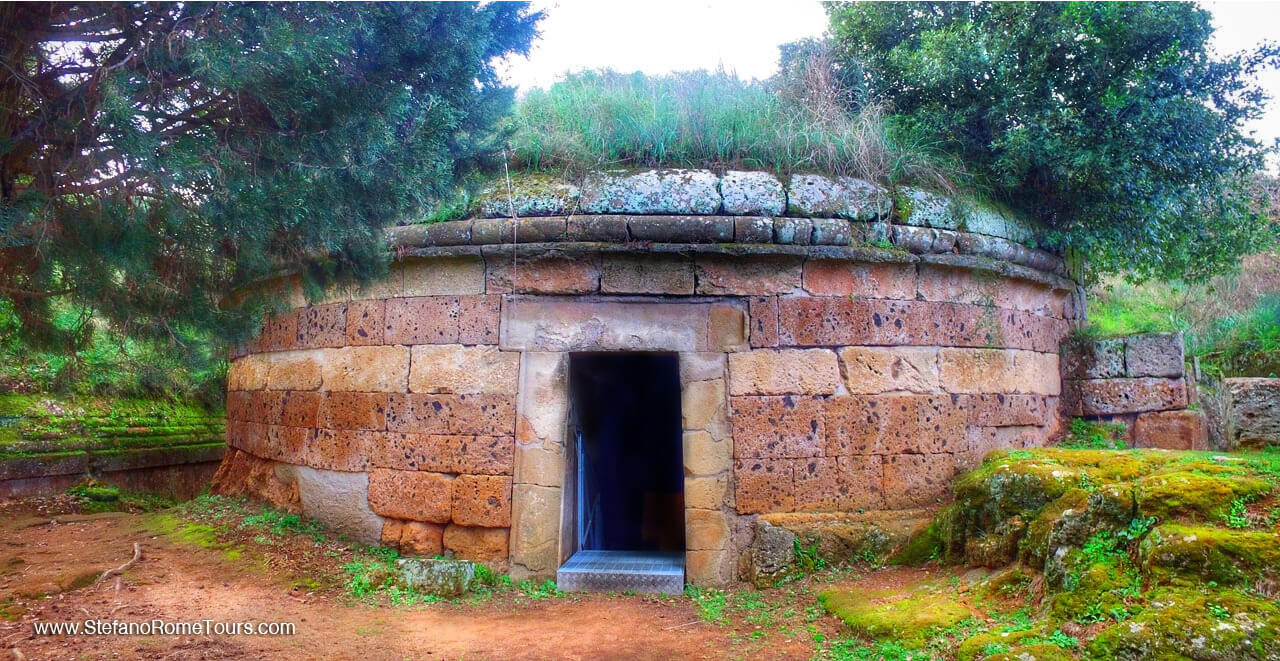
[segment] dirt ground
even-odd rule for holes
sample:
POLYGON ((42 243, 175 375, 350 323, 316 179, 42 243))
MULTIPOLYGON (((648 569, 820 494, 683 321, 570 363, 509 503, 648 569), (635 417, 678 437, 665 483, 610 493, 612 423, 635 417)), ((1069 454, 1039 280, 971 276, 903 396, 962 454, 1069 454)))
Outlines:
MULTIPOLYGON (((14 658, 210 659, 275 658, 394 659, 420 658, 481 659, 590 659, 809 658, 823 654, 823 644, 841 635, 839 622, 818 611, 813 590, 789 591, 790 605, 707 622, 691 598, 584 594, 535 601, 497 597, 482 603, 443 603, 406 606, 361 602, 334 588, 301 589, 294 570, 273 571, 269 553, 251 558, 217 547, 203 548, 155 530, 153 514, 56 514, 0 508, 0 608, 0 650, 18 650, 14 658), (39 621, 117 620, 135 622, 156 619, 171 621, 276 621, 297 623, 296 636, 36 636, 32 623, 39 621), (140 542, 144 557, 122 575, 90 586, 99 574, 130 559, 134 542, 140 542)), ((904 578, 895 570, 866 577, 881 586, 904 578)), ((784 591, 770 589, 762 598, 778 602, 784 591)))

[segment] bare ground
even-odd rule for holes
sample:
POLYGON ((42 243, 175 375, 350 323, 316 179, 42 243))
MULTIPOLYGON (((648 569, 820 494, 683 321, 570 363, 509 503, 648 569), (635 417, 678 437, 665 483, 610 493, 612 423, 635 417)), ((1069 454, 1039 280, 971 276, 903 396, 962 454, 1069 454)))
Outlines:
MULTIPOLYGON (((337 551, 297 553, 297 548, 318 546, 304 538, 275 546, 230 553, 226 544, 204 547, 156 530, 154 514, 66 515, 0 505, 0 615, 0 650, 18 650, 26 658, 200 659, 289 658, 381 659, 385 658, 562 659, 810 658, 823 652, 824 643, 840 635, 840 623, 816 610, 815 587, 796 585, 764 592, 767 605, 746 607, 716 622, 705 621, 696 602, 684 596, 658 597, 588 594, 537 600, 525 598, 515 589, 483 601, 396 606, 353 599, 329 577, 307 578, 325 563, 336 568, 342 561, 337 551), (297 623, 296 636, 35 636, 34 621, 81 621, 89 619, 131 621, 276 621, 297 623), (111 578, 92 588, 88 585, 104 571, 128 561, 135 541, 141 542, 145 556, 119 579, 111 578)), ((910 582, 920 570, 894 570, 872 574, 875 583, 910 582)))

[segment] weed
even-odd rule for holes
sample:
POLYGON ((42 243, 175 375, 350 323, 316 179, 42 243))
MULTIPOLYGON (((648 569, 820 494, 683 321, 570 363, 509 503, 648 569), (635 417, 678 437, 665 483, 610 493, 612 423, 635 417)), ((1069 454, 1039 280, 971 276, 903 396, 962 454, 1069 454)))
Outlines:
POLYGON ((554 580, 549 579, 540 584, 530 580, 521 581, 517 586, 523 595, 528 598, 534 600, 541 600, 553 598, 561 598, 565 596, 564 592, 559 590, 554 580))
POLYGON ((1127 445, 1124 439, 1127 427, 1124 423, 1113 423, 1090 421, 1075 417, 1070 423, 1068 433, 1064 439, 1059 443, 1058 447, 1069 449, 1126 449, 1127 445))
POLYGON ((1222 514, 1222 518, 1227 527, 1235 529, 1242 529, 1252 527, 1252 522, 1248 515, 1245 500, 1238 498, 1232 501, 1228 510, 1222 514))
POLYGON ((825 559, 820 556, 818 552, 818 543, 816 540, 808 547, 802 545, 798 538, 793 540, 793 547, 796 559, 795 566, 799 571, 806 574, 816 571, 820 571, 826 568, 827 564, 825 559))
POLYGON ((707 622, 720 622, 724 619, 727 600, 726 593, 722 590, 711 588, 701 588, 690 585, 685 588, 685 593, 694 603, 698 609, 700 619, 707 622))
POLYGON ((1206 606, 1206 610, 1214 617, 1220 619, 1225 619, 1229 618, 1231 614, 1227 608, 1219 604, 1207 603, 1206 606))

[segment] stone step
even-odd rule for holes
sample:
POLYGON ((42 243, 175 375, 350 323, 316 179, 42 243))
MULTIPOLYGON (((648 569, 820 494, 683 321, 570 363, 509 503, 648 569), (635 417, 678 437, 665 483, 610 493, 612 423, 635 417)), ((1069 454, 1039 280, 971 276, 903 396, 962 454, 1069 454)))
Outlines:
POLYGON ((684 581, 684 556, 679 552, 621 551, 582 550, 575 553, 557 572, 557 586, 563 591, 627 591, 651 593, 678 594, 683 593, 684 581))

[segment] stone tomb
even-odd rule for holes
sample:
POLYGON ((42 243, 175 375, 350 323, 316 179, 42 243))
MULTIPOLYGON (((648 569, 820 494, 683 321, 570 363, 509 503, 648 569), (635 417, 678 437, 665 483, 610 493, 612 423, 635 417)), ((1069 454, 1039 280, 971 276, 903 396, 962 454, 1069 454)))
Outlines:
MULTIPOLYGON (((688 582, 720 585, 741 577, 760 515, 901 510, 931 506, 948 497, 954 473, 972 468, 992 449, 1043 445, 1059 429, 1059 345, 1078 317, 1079 293, 1058 258, 977 229, 1007 226, 992 222, 955 229, 914 224, 879 201, 866 213, 833 213, 827 218, 732 216, 726 174, 712 190, 722 200, 674 215, 668 207, 626 207, 630 215, 609 215, 608 196, 590 214, 457 221, 392 230, 399 257, 388 280, 307 305, 291 278, 262 284, 293 300, 294 311, 268 320, 260 337, 233 357, 227 402, 229 451, 214 486, 221 492, 248 494, 315 516, 359 539, 398 547, 405 555, 449 554, 509 571, 516 578, 551 578, 576 552, 629 544, 654 552, 682 553, 688 582), (597 373, 626 371, 607 356, 665 361, 667 377, 634 377, 656 396, 642 402, 654 415, 627 418, 644 432, 609 436, 633 453, 590 475, 578 461, 605 462, 586 448, 590 412, 573 409, 619 398, 575 396, 571 375, 582 360, 598 360, 597 373), (641 528, 593 535, 587 512, 595 501, 641 528), (619 475, 625 495, 605 495, 608 470, 668 474, 665 487, 619 475)), ((796 215, 799 199, 778 207, 796 215)), ((736 196, 732 209, 755 208, 736 196)))

